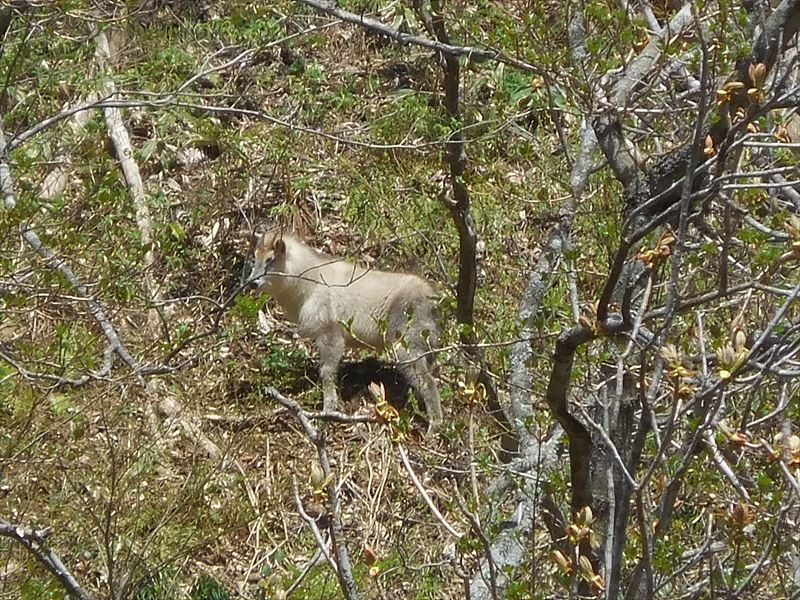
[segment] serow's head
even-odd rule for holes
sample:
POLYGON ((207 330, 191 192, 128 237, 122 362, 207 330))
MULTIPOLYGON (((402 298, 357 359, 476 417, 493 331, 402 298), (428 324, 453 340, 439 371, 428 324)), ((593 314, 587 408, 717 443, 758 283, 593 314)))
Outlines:
POLYGON ((271 273, 282 273, 285 266, 286 244, 281 231, 268 231, 258 236, 255 246, 253 261, 248 280, 250 287, 260 290, 268 286, 271 282, 271 273))

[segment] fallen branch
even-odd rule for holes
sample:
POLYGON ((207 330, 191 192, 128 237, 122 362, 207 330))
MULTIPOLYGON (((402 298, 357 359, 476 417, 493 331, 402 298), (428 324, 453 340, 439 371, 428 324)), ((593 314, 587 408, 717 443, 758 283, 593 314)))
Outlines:
POLYGON ((373 414, 350 415, 336 411, 323 411, 317 412, 307 413, 309 419, 318 421, 345 424, 368 423, 375 423, 379 422, 379 418, 373 414))
POLYGON ((46 539, 49 534, 49 530, 35 530, 11 523, 0 517, 0 536, 15 540, 25 547, 34 557, 42 565, 52 574, 67 591, 71 595, 80 600, 91 600, 91 596, 84 589, 63 563, 59 556, 47 546, 46 539))
MULTIPOLYGON (((115 152, 131 195, 142 245, 144 249, 144 275, 149 304, 153 305, 162 299, 153 281, 153 271, 157 262, 153 240, 153 225, 139 168, 134 158, 134 153, 128 132, 122 117, 121 109, 114 107, 107 107, 103 110, 109 137, 113 144, 115 152)), ((102 70, 108 70, 114 58, 105 29, 95 37, 97 45, 95 55, 97 62, 102 70)), ((104 77, 100 95, 114 99, 116 95, 116 88, 111 77, 104 77)), ((152 332, 156 330, 161 316, 158 307, 153 307, 149 312, 148 324, 152 332)))
POLYGON ((190 417, 182 415, 183 407, 170 393, 156 393, 153 380, 149 380, 145 387, 148 397, 157 407, 157 411, 165 421, 172 420, 177 423, 185 436, 195 444, 199 446, 209 458, 214 459, 220 457, 222 453, 218 445, 205 435, 199 423, 202 420, 198 417, 190 417))

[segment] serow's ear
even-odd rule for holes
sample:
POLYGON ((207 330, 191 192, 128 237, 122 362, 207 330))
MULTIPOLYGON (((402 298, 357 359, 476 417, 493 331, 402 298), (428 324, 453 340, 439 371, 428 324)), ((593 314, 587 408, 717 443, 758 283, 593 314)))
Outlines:
POLYGON ((273 245, 273 249, 276 254, 285 254, 286 250, 286 246, 285 242, 281 237, 275 240, 273 245))

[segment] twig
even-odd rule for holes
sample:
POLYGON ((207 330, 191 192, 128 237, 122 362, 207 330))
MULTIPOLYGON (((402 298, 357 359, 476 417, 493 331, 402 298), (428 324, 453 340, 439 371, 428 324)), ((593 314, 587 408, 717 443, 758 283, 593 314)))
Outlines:
POLYGON ((703 436, 706 443, 712 451, 712 457, 714 462, 730 482, 734 488, 746 502, 750 502, 749 494, 729 465, 720 451, 714 438, 715 433, 707 430, 703 436))
POLYGON ((157 96, 156 100, 126 100, 107 98, 88 101, 64 110, 39 122, 35 125, 11 138, 8 143, 8 150, 13 150, 35 135, 63 120, 83 111, 110 107, 119 108, 184 108, 212 114, 241 116, 261 120, 293 130, 323 138, 341 144, 363 148, 383 150, 411 150, 440 145, 445 142, 438 141, 415 144, 386 144, 367 142, 351 139, 309 127, 256 110, 232 107, 208 105, 182 101, 174 93, 160 94, 149 94, 145 92, 119 90, 116 95, 117 98, 135 95, 144 95, 157 96))
POLYGON ((295 499, 295 504, 301 517, 307 524, 311 530, 317 544, 318 550, 327 561, 331 567, 334 573, 338 573, 338 566, 334 560, 330 555, 327 545, 318 527, 315 519, 309 515, 306 511, 299 493, 296 477, 293 475, 292 479, 295 499))
POLYGON ((487 568, 489 575, 489 590, 492 600, 497 600, 498 596, 498 570, 492 555, 492 547, 490 542, 485 533, 478 517, 467 508, 466 502, 455 484, 453 486, 454 498, 462 512, 470 522, 473 531, 478 537, 483 547, 487 568))
MULTIPOLYGON (((101 305, 92 297, 87 288, 77 277, 64 260, 57 257, 54 252, 45 245, 27 222, 23 221, 19 226, 22 237, 35 252, 45 259, 48 266, 60 272, 67 280, 84 298, 91 313, 109 342, 111 348, 136 374, 140 369, 140 365, 123 344, 101 305)), ((8 148, 6 142, 4 130, 0 121, 0 192, 3 198, 5 209, 10 210, 16 206, 16 197, 13 181, 7 159, 8 148)))
POLYGON ((120 339, 101 305, 93 298, 86 287, 77 277, 63 259, 57 257, 54 252, 45 245, 27 222, 21 222, 20 231, 25 240, 46 262, 48 266, 60 272, 67 280, 83 297, 90 311, 113 349, 134 372, 138 372, 141 368, 138 362, 130 353, 120 339))
POLYGON ((638 484, 628 470, 623 459, 620 455, 616 446, 609 436, 602 424, 593 421, 584 406, 580 406, 579 409, 585 421, 592 429, 596 431, 600 438, 606 446, 624 477, 633 490, 638 490, 638 484))
POLYGON ((319 547, 314 555, 306 564, 293 582, 285 591, 286 597, 290 596, 299 586, 307 576, 311 570, 325 555, 319 547))
POLYGON ((86 373, 77 379, 73 379, 47 373, 35 372, 27 370, 9 354, 0 347, 0 359, 12 366, 22 377, 29 381, 40 379, 52 382, 52 387, 57 388, 63 386, 81 387, 93 378, 86 373))
POLYGON ((772 554, 775 544, 783 532, 787 511, 788 513, 792 506, 782 506, 780 511, 775 521, 771 535, 761 556, 758 561, 750 570, 747 576, 737 589, 733 596, 736 597, 744 597, 744 593, 752 584, 756 576, 765 565, 772 554))
POLYGON ((668 586, 674 581, 679 579, 684 573, 695 565, 698 561, 707 559, 712 555, 727 550, 728 546, 725 542, 713 542, 714 522, 714 516, 711 512, 706 528, 706 537, 701 546, 684 551, 681 556, 682 560, 686 561, 668 576, 660 580, 655 590, 656 593, 668 586))
POLYGON ((278 408, 266 414, 260 415, 237 416, 231 415, 224 415, 212 413, 205 414, 200 417, 215 426, 223 429, 237 432, 256 427, 265 425, 275 418, 288 413, 287 409, 283 408, 278 408))
POLYGON ((457 539, 461 538, 463 534, 458 532, 447 520, 440 512, 416 475, 411 466, 404 448, 399 442, 397 446, 402 462, 413 483, 437 520, 444 526, 448 533, 457 539))
POLYGON ((750 428, 754 428, 764 423, 781 414, 788 406, 791 398, 796 396, 795 395, 797 388, 795 388, 795 393, 788 393, 788 382, 783 382, 781 389, 778 405, 775 409, 766 415, 760 418, 755 420, 750 423, 750 428))
POLYGON ((359 596, 351 565, 348 551, 344 543, 343 527, 339 511, 338 492, 330 462, 324 437, 313 425, 309 416, 296 401, 283 395, 273 387, 264 388, 264 394, 274 399, 284 406, 294 415, 301 425, 306 435, 316 448, 320 465, 325 478, 328 482, 325 487, 327 496, 328 528, 331 541, 338 566, 336 574, 344 596, 347 600, 357 600, 359 596))
POLYGON ((11 523, 0 517, 0 536, 11 538, 23 545, 59 582, 67 591, 71 595, 80 600, 91 600, 91 596, 84 589, 63 563, 59 556, 47 546, 45 539, 49 534, 49 530, 35 530, 11 523))
POLYGON ((796 476, 790 471, 788 467, 783 460, 779 461, 779 462, 782 473, 787 482, 790 486, 794 492, 798 499, 800 499, 800 482, 796 476))

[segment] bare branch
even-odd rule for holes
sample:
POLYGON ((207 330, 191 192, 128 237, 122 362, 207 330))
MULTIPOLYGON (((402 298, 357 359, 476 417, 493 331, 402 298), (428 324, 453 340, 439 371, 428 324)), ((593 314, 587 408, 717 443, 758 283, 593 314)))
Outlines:
POLYGON ((46 530, 35 531, 20 525, 13 524, 0 517, 0 536, 11 538, 24 546, 35 558, 41 564, 55 577, 68 593, 81 600, 91 600, 91 596, 85 590, 55 552, 47 546, 46 539, 50 532, 46 530))
MULTIPOLYGON (((47 373, 34 372, 26 369, 6 351, 0 346, 0 359, 12 366, 24 378, 30 381, 37 380, 43 380, 51 382, 52 387, 68 386, 77 387, 81 387, 91 380, 92 376, 86 374, 76 379, 73 379, 47 373)), ((94 377, 102 376, 106 373, 95 373, 94 377)))
POLYGON ((403 446, 399 442, 396 446, 402 462, 405 469, 413 483, 436 519, 442 524, 449 534, 457 539, 461 538, 463 534, 457 531, 440 512, 420 481, 413 470, 403 446))
POLYGON ((497 51, 468 46, 457 46, 441 39, 437 41, 401 32, 386 25, 372 18, 347 11, 326 0, 300 0, 305 4, 348 23, 358 25, 365 29, 385 36, 404 45, 411 44, 434 50, 447 57, 457 58, 464 56, 473 61, 480 61, 491 60, 508 64, 525 71, 539 73, 538 68, 523 61, 509 57, 497 51))
POLYGON ((292 477, 294 492, 295 504, 299 514, 311 530, 317 544, 318 550, 329 564, 334 573, 338 573, 338 566, 331 556, 326 543, 322 536, 316 521, 313 517, 309 515, 304 506, 300 495, 295 474, 292 477))
POLYGON ((265 395, 274 399, 287 408, 296 418, 300 423, 306 435, 316 448, 320 465, 325 477, 328 482, 325 487, 327 493, 328 529, 338 567, 336 575, 345 598, 349 600, 357 600, 359 595, 351 565, 348 551, 344 542, 343 526, 339 512, 339 497, 334 474, 330 464, 324 435, 317 431, 308 415, 296 401, 284 396, 274 388, 268 387, 263 390, 265 395))
POLYGON ((569 439, 571 481, 572 485, 572 506, 573 515, 586 506, 592 507, 592 494, 590 488, 590 467, 592 443, 590 434, 586 428, 569 410, 567 396, 575 353, 579 346, 595 338, 595 334, 580 324, 579 326, 566 330, 559 336, 553 358, 553 365, 546 394, 546 399, 551 411, 566 432, 569 439))
POLYGON ((663 52, 665 42, 669 41, 671 37, 680 33, 693 22, 691 3, 686 3, 683 7, 661 31, 651 37, 650 41, 623 73, 614 86, 608 97, 609 106, 606 112, 595 118, 593 124, 601 148, 615 175, 626 188, 635 182, 638 172, 638 167, 629 152, 621 130, 620 120, 633 92, 648 77, 653 65, 663 52))
POLYGON ((113 349, 120 357, 134 372, 138 372, 141 368, 138 362, 130 353, 122 342, 106 314, 104 309, 92 296, 86 287, 77 277, 64 259, 60 258, 42 242, 27 222, 22 222, 20 226, 21 235, 36 253, 44 259, 48 267, 59 271, 76 290, 81 294, 89 309, 113 349))
POLYGON ((12 137, 8 143, 8 150, 14 150, 39 133, 72 116, 86 110, 112 108, 168 108, 173 107, 189 109, 209 114, 242 116, 275 124, 293 131, 297 131, 349 146, 381 150, 409 150, 442 145, 444 141, 438 141, 414 144, 387 144, 368 142, 352 139, 299 124, 274 116, 262 111, 234 107, 207 105, 180 100, 181 96, 173 94, 146 94, 140 91, 129 91, 121 90, 117 92, 117 98, 126 97, 148 96, 152 99, 126 100, 107 98, 91 100, 69 108, 40 121, 26 130, 12 137))

